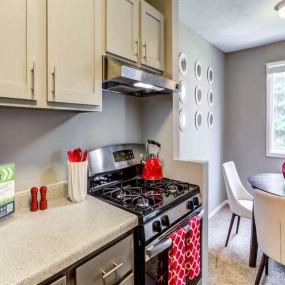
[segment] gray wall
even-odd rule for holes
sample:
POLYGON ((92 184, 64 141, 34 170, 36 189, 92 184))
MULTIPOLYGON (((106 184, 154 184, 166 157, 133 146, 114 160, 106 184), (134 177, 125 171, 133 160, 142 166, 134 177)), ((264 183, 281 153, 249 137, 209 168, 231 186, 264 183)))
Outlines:
POLYGON ((189 98, 187 102, 179 104, 179 108, 185 110, 188 114, 188 125, 184 132, 180 132, 180 158, 184 159, 209 161, 209 213, 213 210, 226 199, 223 179, 221 170, 221 166, 223 159, 223 153, 224 147, 223 143, 224 131, 224 97, 225 99, 224 77, 225 57, 223 53, 183 24, 180 24, 180 50, 185 53, 189 61, 189 66, 187 75, 179 78, 185 80, 189 88, 189 98), (194 75, 194 68, 196 60, 200 61, 202 68, 202 78, 199 82, 194 75), (203 119, 203 123, 201 129, 197 130, 194 123, 195 114, 198 110, 202 113, 203 119), (197 84, 202 89, 203 97, 201 105, 197 106, 194 95, 197 84), (209 88, 213 89, 214 97, 214 104, 212 108, 208 106, 207 95, 209 88), (214 73, 214 81, 211 86, 207 80, 207 70, 210 65, 213 69, 214 73), (207 122, 207 115, 211 109, 214 115, 214 125, 212 129, 209 128, 207 122))
POLYGON ((32 185, 52 184, 66 179, 66 151, 79 146, 90 149, 108 144, 112 144, 124 142, 141 142, 142 137, 141 130, 141 114, 140 101, 135 98, 121 95, 103 93, 103 111, 92 113, 79 113, 26 110, 0 110, 1 133, 0 146, 0 163, 11 162, 16 162, 16 190, 19 191, 29 189, 32 185))
POLYGON ((225 140, 225 161, 231 160, 235 161, 239 173, 245 185, 247 176, 255 173, 266 172, 280 172, 282 163, 284 159, 266 157, 266 75, 265 64, 269 62, 277 61, 285 59, 285 42, 278 43, 256 48, 228 54, 226 57, 226 99, 225 103, 226 109, 225 140))

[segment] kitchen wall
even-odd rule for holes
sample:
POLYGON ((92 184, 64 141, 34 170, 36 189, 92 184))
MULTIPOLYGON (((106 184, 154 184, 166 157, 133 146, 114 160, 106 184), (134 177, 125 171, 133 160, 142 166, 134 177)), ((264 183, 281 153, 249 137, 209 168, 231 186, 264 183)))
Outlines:
POLYGON ((0 144, 0 163, 12 162, 16 162, 16 191, 28 190, 32 185, 52 184, 66 179, 66 151, 79 146, 90 149, 109 144, 128 142, 141 142, 142 137, 141 128, 141 114, 140 102, 137 98, 114 94, 103 93, 103 111, 92 113, 80 113, 27 110, 0 110, 1 133, 0 144))
POLYGON ((225 117, 225 161, 231 160, 235 161, 238 171, 245 186, 247 186, 246 179, 251 174, 263 172, 280 172, 282 163, 285 159, 266 157, 266 72, 265 67, 266 63, 285 59, 285 41, 273 44, 233 53, 227 54, 226 59, 226 100, 225 104, 226 108, 225 117))
POLYGON ((223 160, 224 140, 224 101, 225 97, 224 86, 224 77, 225 57, 223 53, 183 24, 181 22, 180 29, 180 51, 187 55, 189 62, 188 74, 182 78, 187 84, 189 91, 189 97, 186 103, 179 103, 179 108, 187 112, 188 116, 188 123, 185 131, 179 133, 179 155, 180 159, 185 159, 195 161, 208 161, 209 167, 208 188, 209 196, 209 214, 226 199, 224 184, 222 175, 221 166, 223 160), (194 68, 196 60, 200 61, 202 68, 202 78, 199 82, 194 75, 194 68), (195 114, 198 109, 203 115, 203 121, 201 129, 197 130, 194 122, 195 114), (195 101, 195 89, 198 84, 202 90, 202 103, 198 106, 195 101), (210 65, 213 69, 214 73, 214 83, 210 86, 207 79, 207 70, 210 65), (210 87, 214 93, 214 103, 212 108, 208 107, 207 94, 210 87), (207 115, 211 109, 214 115, 214 126, 210 129, 207 125, 207 115))

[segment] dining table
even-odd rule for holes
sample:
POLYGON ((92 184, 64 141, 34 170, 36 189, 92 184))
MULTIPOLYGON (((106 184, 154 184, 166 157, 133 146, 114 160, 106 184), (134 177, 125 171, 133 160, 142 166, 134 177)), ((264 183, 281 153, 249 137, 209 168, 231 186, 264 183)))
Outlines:
MULTIPOLYGON (((285 180, 282 173, 260 173, 262 174, 257 174, 247 177, 248 184, 254 189, 258 189, 267 192, 271 194, 280 196, 285 197, 285 180)), ((250 248, 249 263, 249 267, 256 267, 257 254, 258 248, 258 242, 257 237, 255 220, 254 211, 254 206, 252 213, 251 232, 250 248)))

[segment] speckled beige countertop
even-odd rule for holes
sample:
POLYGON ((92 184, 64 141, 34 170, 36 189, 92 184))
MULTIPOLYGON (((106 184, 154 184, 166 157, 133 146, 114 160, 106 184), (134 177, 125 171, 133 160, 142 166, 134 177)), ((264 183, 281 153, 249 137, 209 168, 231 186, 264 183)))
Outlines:
POLYGON ((0 285, 26 284, 30 285, 37 284, 105 245, 121 235, 134 228, 137 224, 137 217, 125 211, 110 205, 88 195, 88 199, 81 203, 72 203, 63 197, 50 202, 49 209, 45 211, 29 212, 28 210, 16 213, 7 220, 0 223, 0 285))

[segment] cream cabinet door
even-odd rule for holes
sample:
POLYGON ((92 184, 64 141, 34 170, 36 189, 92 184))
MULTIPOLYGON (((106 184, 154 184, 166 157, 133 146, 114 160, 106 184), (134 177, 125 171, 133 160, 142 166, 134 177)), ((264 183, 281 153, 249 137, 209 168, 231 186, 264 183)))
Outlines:
POLYGON ((139 55, 139 0, 106 0, 106 51, 110 53, 114 54, 133 61, 138 61, 139 55))
POLYGON ((37 74, 38 54, 36 41, 37 29, 38 25, 37 18, 37 0, 0 0, 0 85, 0 98, 8 98, 30 100, 36 100, 37 96, 37 74))
POLYGON ((141 7, 140 11, 141 15, 140 20, 141 18, 141 24, 142 58, 142 63, 156 69, 160 70, 164 70, 164 48, 165 42, 164 37, 165 39, 164 32, 164 17, 161 13, 146 2, 141 0, 141 7))
POLYGON ((101 96, 102 54, 98 56, 99 49, 97 48, 96 27, 102 27, 102 23, 97 23, 96 19, 101 17, 101 11, 96 9, 96 3, 101 2, 98 0, 48 0, 47 3, 47 47, 48 65, 47 69, 48 83, 48 101, 51 102, 93 105, 100 105, 101 101, 101 96))

